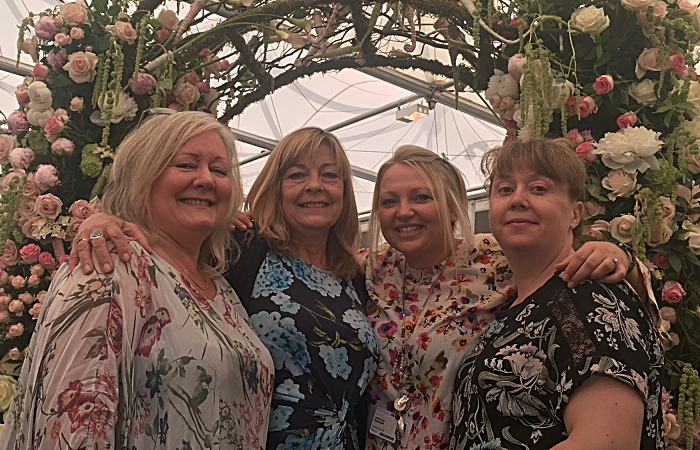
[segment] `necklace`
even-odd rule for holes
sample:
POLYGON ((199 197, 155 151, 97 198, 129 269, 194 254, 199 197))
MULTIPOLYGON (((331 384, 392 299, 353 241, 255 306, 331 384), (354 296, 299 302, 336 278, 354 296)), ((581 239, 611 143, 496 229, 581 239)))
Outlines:
POLYGON ((204 287, 200 286, 196 281, 177 261, 164 247, 160 246, 171 259, 176 264, 178 268, 184 272, 187 276, 200 290, 205 291, 209 288, 209 279, 202 274, 201 270, 197 269, 200 275, 204 278, 206 283, 204 287))
MULTIPOLYGON (((406 357, 406 345, 416 327, 421 324, 424 316, 426 306, 433 292, 443 273, 451 254, 450 253, 444 263, 432 284, 424 301, 419 310, 419 314, 414 323, 409 325, 405 323, 405 307, 406 281, 407 261, 404 262, 403 282, 402 291, 402 311, 401 334, 400 348, 395 358, 392 374, 392 380, 398 378, 397 384, 392 383, 397 389, 399 393, 398 397, 394 400, 394 409, 401 414, 408 407, 409 399, 408 392, 403 390, 408 360, 406 357), (406 332, 408 328, 408 336, 406 332)), ((398 427, 402 428, 403 422, 402 416, 398 427)))

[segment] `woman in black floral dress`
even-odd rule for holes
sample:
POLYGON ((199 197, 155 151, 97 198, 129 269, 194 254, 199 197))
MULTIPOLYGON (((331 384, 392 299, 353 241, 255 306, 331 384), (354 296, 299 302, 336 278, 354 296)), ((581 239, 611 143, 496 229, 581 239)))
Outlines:
POLYGON ((589 280, 570 290, 553 267, 572 253, 572 242, 582 216, 586 174, 583 164, 568 147, 555 141, 534 140, 523 143, 516 141, 486 154, 484 166, 490 174, 490 226, 506 254, 518 288, 517 297, 503 307, 480 341, 463 363, 456 378, 450 449, 593 449, 664 449, 660 402, 660 375, 663 364, 663 351, 649 316, 633 289, 625 282, 610 286, 589 280))

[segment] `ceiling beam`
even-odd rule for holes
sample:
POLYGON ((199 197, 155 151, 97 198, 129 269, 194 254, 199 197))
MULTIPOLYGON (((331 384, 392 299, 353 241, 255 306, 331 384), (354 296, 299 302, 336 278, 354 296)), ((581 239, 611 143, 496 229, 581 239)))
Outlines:
POLYGON ((32 76, 33 66, 22 62, 20 62, 18 66, 15 59, 9 58, 4 56, 0 56, 0 71, 3 71, 15 74, 21 76, 32 76))

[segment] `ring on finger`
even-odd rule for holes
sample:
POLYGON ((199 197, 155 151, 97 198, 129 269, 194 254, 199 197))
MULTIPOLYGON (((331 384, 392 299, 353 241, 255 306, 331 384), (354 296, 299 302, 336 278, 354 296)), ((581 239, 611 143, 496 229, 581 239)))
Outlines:
POLYGON ((94 230, 90 236, 90 240, 94 240, 105 236, 98 230, 94 230))
POLYGON ((82 242, 85 241, 83 242, 88 242, 88 239, 84 238, 79 239, 76 243, 76 247, 77 246, 82 242))
POLYGON ((616 268, 618 261, 618 259, 616 258, 609 258, 613 263, 616 268))

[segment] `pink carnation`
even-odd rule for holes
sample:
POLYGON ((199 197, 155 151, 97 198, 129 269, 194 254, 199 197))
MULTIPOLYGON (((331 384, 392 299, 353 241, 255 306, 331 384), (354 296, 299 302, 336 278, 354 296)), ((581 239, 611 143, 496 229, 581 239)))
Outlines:
POLYGON ((631 112, 627 112, 617 118, 617 124, 620 129, 622 129, 633 126, 637 123, 637 116, 631 112))
POLYGON ((667 63, 668 67, 672 69, 673 73, 676 75, 681 75, 686 73, 687 66, 686 65, 685 56, 677 50, 673 50, 672 56, 668 59, 667 63))
POLYGON ((57 175, 57 171, 55 167, 51 165, 39 165, 36 170, 35 175, 35 182, 37 187, 43 192, 54 186, 58 185, 60 182, 57 175))
POLYGON ((39 258, 38 259, 39 263, 44 269, 48 270, 53 268, 55 264, 55 260, 53 256, 48 252, 43 252, 39 254, 39 258))
POLYGON ((598 95, 602 95, 606 94, 612 90, 614 86, 614 82, 611 76, 607 75, 602 75, 598 77, 593 85, 593 88, 598 95))
POLYGON ((136 85, 134 87, 134 83, 133 76, 129 81, 129 86, 131 87, 134 94, 137 95, 151 94, 153 90, 156 85, 156 81, 154 77, 146 73, 139 73, 138 76, 136 85))
POLYGON ((23 247, 20 251, 20 255, 24 263, 29 264, 33 264, 39 261, 39 254, 41 253, 41 249, 38 245, 34 244, 28 244, 23 247))
POLYGON ((662 290, 662 300, 663 300, 669 303, 678 303, 681 301, 682 297, 686 295, 686 293, 682 287, 678 282, 667 281, 662 290))
POLYGON ((14 135, 18 135, 28 130, 29 124, 26 116, 24 112, 16 111, 11 113, 7 120, 7 125, 10 132, 14 135))

